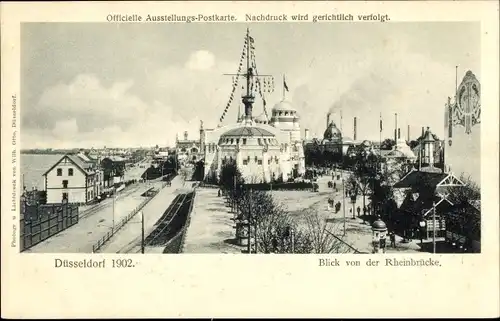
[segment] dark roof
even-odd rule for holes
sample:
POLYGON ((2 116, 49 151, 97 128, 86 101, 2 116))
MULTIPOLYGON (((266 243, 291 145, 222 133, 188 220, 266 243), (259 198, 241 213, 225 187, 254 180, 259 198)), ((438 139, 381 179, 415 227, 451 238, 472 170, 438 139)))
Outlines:
POLYGON ((68 158, 72 162, 83 172, 87 175, 91 175, 92 173, 93 172, 89 171, 91 164, 85 162, 80 158, 76 155, 70 154, 66 154, 43 174, 43 176, 44 176, 55 168, 63 159, 68 158))
POLYGON ((402 212, 408 212, 416 215, 421 214, 428 214, 432 208, 434 203, 436 206, 436 210, 440 212, 447 212, 453 207, 451 203, 446 199, 438 196, 431 197, 427 197, 419 195, 417 199, 413 202, 411 194, 405 200, 400 208, 402 212))
POLYGON ((394 186, 394 188, 410 188, 418 186, 425 182, 434 187, 445 178, 449 175, 445 173, 426 172, 422 171, 413 171, 409 173, 398 182, 394 186))
POLYGON ((269 131, 265 129, 256 127, 248 127, 244 126, 246 127, 241 127, 229 130, 220 136, 237 136, 239 137, 242 136, 263 136, 270 137, 268 136, 274 137, 275 135, 269 131))

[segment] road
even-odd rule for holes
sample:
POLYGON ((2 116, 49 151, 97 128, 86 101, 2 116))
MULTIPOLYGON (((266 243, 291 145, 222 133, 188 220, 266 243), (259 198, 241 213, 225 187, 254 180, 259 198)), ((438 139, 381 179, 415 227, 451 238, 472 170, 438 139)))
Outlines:
POLYGON ((141 194, 146 190, 152 186, 161 186, 162 182, 158 181, 150 185, 147 183, 139 183, 135 185, 126 193, 116 198, 114 208, 112 199, 108 199, 99 205, 100 207, 89 212, 84 213, 77 224, 44 241, 25 251, 33 253, 92 253, 92 246, 113 227, 113 221, 117 224, 121 219, 127 215, 145 199, 141 194))

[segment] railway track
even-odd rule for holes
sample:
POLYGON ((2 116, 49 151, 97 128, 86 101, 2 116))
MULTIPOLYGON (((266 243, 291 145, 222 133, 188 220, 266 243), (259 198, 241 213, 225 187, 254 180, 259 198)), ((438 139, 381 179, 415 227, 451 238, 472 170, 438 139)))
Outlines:
MULTIPOLYGON (((145 236, 145 246, 158 246, 166 244, 172 237, 168 236, 176 236, 179 231, 174 231, 170 232, 168 229, 175 218, 182 208, 187 207, 186 210, 188 209, 193 197, 193 193, 181 194, 176 196, 164 213, 158 220, 153 227, 153 231, 145 236)), ((115 253, 140 253, 141 249, 140 244, 142 236, 139 235, 124 246, 118 251, 115 253)))
POLYGON ((174 235, 168 230, 171 224, 170 224, 183 207, 189 208, 189 205, 193 198, 193 193, 189 193, 183 194, 177 196, 169 207, 165 213, 156 224, 156 228, 146 239, 144 244, 152 246, 157 245, 163 245, 170 239, 169 236, 174 236, 177 231, 172 231, 174 235))
MULTIPOLYGON (((97 205, 86 210, 80 215, 79 220, 81 220, 89 217, 103 209, 111 204, 112 204, 112 198, 107 198, 108 201, 104 200, 100 203, 97 204, 97 205)), ((118 196, 120 197, 126 197, 138 190, 140 186, 138 185, 139 186, 134 186, 128 190, 123 192, 118 196)))

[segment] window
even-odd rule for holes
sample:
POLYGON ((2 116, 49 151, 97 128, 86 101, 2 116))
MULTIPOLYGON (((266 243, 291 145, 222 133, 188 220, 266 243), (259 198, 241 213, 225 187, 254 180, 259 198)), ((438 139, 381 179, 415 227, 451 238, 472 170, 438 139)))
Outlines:
POLYGON ((240 141, 240 139, 236 139, 236 144, 239 145, 240 141))
POLYGON ((261 140, 262 139, 258 138, 258 145, 261 145, 261 140))
POLYGON ((262 165, 262 160, 259 160, 257 161, 258 165, 262 165))
POLYGON ((59 168, 57 170, 57 176, 62 176, 62 170, 63 169, 59 168))
POLYGON ((243 165, 248 165, 248 160, 246 159, 244 160, 243 161, 243 165))
POLYGON ((68 188, 68 180, 63 180, 62 182, 63 188, 68 188))
POLYGON ((69 168, 68 171, 68 176, 73 176, 73 168, 69 168))
POLYGON ((247 139, 245 138, 243 138, 243 145, 246 145, 247 141, 247 139))
POLYGON ((68 200, 68 193, 62 193, 62 199, 64 200, 68 200))
POLYGON ((258 160, 258 157, 256 155, 255 157, 255 162, 259 161, 258 160))
POLYGON ((271 159, 268 159, 268 165, 272 164, 271 163, 271 159))

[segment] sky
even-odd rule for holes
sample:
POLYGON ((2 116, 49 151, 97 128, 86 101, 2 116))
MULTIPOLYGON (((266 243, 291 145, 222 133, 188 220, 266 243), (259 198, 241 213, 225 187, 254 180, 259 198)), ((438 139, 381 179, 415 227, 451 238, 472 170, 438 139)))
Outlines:
MULTIPOLYGON (((455 66, 458 66, 458 83, 468 70, 472 70, 480 82, 480 24, 470 22, 333 23, 304 23, 217 24, 188 23, 178 24, 40 23, 23 24, 21 30, 21 148, 85 148, 159 146, 173 146, 177 134, 181 137, 186 129, 190 138, 198 139, 201 119, 206 129, 217 126, 232 90, 232 77, 223 74, 237 72, 247 26, 255 40, 256 60, 259 73, 273 75, 275 79, 275 92, 266 96, 268 111, 283 98, 282 78, 284 74, 289 88, 285 98, 299 111, 301 129, 309 128, 311 137, 323 137, 328 111, 346 136, 353 137, 353 117, 357 117, 358 139, 379 140, 379 117, 383 119, 382 138, 393 137, 396 112, 402 137, 406 137, 408 124, 411 138, 415 138, 427 126, 441 138, 444 132, 444 107, 448 96, 453 97, 455 89, 455 66)), ((222 125, 235 122, 238 108, 243 108, 238 90, 222 125)), ((259 100, 254 107, 253 116, 263 113, 263 104, 259 100)))

